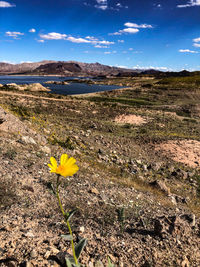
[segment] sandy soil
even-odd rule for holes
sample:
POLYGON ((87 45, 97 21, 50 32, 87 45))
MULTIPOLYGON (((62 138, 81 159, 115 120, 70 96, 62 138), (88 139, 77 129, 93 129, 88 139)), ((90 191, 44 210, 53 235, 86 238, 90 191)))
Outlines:
POLYGON ((146 119, 141 116, 135 115, 131 115, 133 114, 128 115, 122 114, 124 115, 117 116, 114 121, 118 123, 127 123, 131 124, 140 125, 144 124, 148 122, 147 119, 146 119))
POLYGON ((157 144, 155 148, 157 151, 161 151, 174 160, 178 162, 180 162, 191 167, 200 167, 200 143, 199 141, 191 140, 183 140, 179 141, 169 141, 165 143, 158 145, 157 144))

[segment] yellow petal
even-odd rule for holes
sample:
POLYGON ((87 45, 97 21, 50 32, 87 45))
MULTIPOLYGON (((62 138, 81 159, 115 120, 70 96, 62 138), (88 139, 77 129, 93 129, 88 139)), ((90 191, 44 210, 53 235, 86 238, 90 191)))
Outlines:
POLYGON ((71 166, 72 167, 67 168, 62 172, 62 176, 66 177, 67 176, 73 176, 79 169, 79 167, 75 164, 71 166))
POLYGON ((56 168, 50 164, 48 164, 48 165, 51 170, 51 172, 56 172, 56 168))
POLYGON ((68 159, 68 155, 66 154, 62 154, 60 160, 60 165, 65 165, 68 159))
POLYGON ((76 160, 72 157, 70 158, 69 158, 65 165, 66 167, 70 167, 72 165, 76 163, 76 160))
POLYGON ((53 168, 57 168, 57 162, 55 158, 53 157, 50 158, 51 165, 52 163, 53 168))

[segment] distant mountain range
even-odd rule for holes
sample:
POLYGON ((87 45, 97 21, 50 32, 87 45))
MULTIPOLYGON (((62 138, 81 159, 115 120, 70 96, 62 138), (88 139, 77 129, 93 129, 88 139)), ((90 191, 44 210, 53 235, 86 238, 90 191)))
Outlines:
POLYGON ((74 76, 108 76, 125 77, 147 75, 151 75, 158 78, 176 76, 183 76, 200 75, 200 72, 189 72, 185 70, 178 72, 163 72, 158 70, 152 69, 145 70, 139 69, 129 69, 109 66, 98 63, 85 63, 73 61, 51 61, 45 60, 40 62, 30 63, 12 64, 0 62, 0 75, 13 75, 11 74, 20 75, 51 75, 74 76))
POLYGON ((121 73, 140 73, 142 70, 134 70, 116 67, 112 67, 104 65, 97 63, 85 63, 73 61, 49 61, 45 60, 40 62, 30 63, 12 64, 0 62, 0 75, 10 74, 14 74, 45 75, 52 75, 79 76, 92 75, 90 76, 109 75, 113 75, 115 76, 121 73))

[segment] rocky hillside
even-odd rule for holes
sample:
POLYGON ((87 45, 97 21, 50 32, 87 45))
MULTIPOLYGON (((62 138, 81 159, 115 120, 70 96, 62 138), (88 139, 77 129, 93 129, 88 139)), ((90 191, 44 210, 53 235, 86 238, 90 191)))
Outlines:
POLYGON ((27 266, 66 267, 64 260, 65 256, 72 253, 69 242, 60 236, 68 233, 60 212, 54 193, 56 175, 49 173, 48 163, 52 155, 58 160, 61 154, 66 153, 77 160, 79 171, 71 178, 62 178, 60 188, 60 195, 65 211, 78 209, 71 222, 75 244, 82 238, 87 238, 88 242, 79 261, 89 267, 106 266, 108 256, 116 267, 171 267, 175 266, 186 267, 199 267, 200 256, 200 131, 199 78, 182 78, 157 80, 145 78, 108 79, 109 83, 122 83, 130 88, 96 94, 77 96, 61 96, 45 93, 10 90, 2 87, 0 93, 0 213, 0 266, 27 266))

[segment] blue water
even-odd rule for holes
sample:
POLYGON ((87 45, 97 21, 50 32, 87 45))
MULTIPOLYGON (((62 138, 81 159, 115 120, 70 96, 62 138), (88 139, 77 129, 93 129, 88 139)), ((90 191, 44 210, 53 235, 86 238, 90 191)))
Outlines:
POLYGON ((60 81, 71 80, 77 77, 65 77, 51 76, 47 77, 41 76, 0 76, 0 84, 14 83, 19 84, 39 83, 46 87, 47 87, 51 90, 50 93, 53 93, 66 95, 83 94, 97 92, 104 91, 108 91, 121 88, 123 87, 112 85, 91 85, 83 83, 77 83, 73 82, 68 85, 60 85, 48 84, 44 84, 44 82, 49 81, 60 81))

